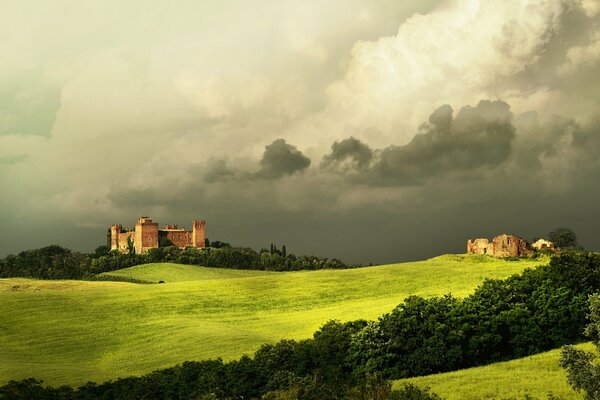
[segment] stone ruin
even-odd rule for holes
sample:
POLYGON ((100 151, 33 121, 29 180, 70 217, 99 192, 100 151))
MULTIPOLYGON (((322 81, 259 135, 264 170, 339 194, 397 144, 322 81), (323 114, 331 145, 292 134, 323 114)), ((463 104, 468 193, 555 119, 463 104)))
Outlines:
POLYGON ((469 239, 467 243, 467 254, 489 255, 496 257, 520 257, 532 254, 534 250, 542 250, 544 249, 555 250, 555 246, 552 242, 542 239, 540 239, 531 245, 524 239, 514 235, 507 234, 503 234, 493 238, 491 242, 485 238, 474 239, 474 240, 469 239))

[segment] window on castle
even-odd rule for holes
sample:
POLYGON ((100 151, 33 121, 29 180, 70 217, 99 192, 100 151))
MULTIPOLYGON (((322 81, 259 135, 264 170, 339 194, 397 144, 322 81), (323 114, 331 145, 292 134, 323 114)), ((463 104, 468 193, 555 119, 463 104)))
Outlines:
POLYGON ((152 242, 152 237, 148 237, 148 242, 152 242))

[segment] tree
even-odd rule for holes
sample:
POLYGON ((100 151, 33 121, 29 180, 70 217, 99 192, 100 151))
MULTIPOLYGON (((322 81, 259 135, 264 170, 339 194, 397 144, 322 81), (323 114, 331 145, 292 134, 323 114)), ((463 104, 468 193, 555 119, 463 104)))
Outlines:
POLYGON ((94 255, 96 257, 107 256, 110 250, 110 247, 103 245, 102 246, 98 246, 95 250, 94 255))
POLYGON ((557 228, 548 233, 549 240, 553 242, 556 247, 563 248, 573 248, 577 246, 577 237, 574 231, 569 228, 561 227, 562 228, 557 228))
MULTIPOLYGON (((560 365, 567 370, 568 382, 575 390, 585 392, 585 400, 593 400, 600 399, 600 365, 594 362, 596 357, 593 353, 575 348, 574 346, 565 346, 562 348, 560 365)), ((590 323, 586 329, 586 333, 591 339, 597 350, 600 350, 600 293, 590 297, 590 323)))
POLYGON ((131 255, 135 254, 135 248, 133 240, 131 237, 127 237, 127 245, 129 254, 131 255))
POLYGON ((215 241, 213 241, 210 245, 210 247, 215 248, 229 248, 231 247, 230 243, 225 242, 217 240, 215 241))
POLYGON ((174 247, 175 245, 172 241, 165 236, 161 236, 159 240, 159 247, 174 247))

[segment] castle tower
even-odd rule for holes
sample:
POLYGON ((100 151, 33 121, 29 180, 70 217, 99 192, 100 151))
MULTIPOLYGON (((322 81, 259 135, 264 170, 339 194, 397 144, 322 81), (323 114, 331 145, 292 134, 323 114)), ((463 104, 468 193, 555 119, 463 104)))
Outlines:
POLYGON ((158 224, 148 217, 140 217, 135 225, 135 229, 128 229, 124 228, 119 224, 112 224, 110 230, 110 244, 111 250, 116 250, 125 253, 130 252, 132 243, 136 254, 143 254, 154 248, 159 248, 161 239, 168 239, 164 245, 175 246, 181 248, 189 247, 204 248, 206 239, 205 228, 206 224, 204 220, 196 220, 192 221, 192 230, 187 230, 176 225, 172 224, 165 225, 164 229, 159 229, 158 224))
POLYGON ((194 247, 201 248, 205 248, 205 237, 206 239, 205 230, 205 226, 206 224, 204 220, 193 220, 192 223, 192 242, 194 247))
POLYGON ((119 248, 119 235, 121 231, 122 227, 120 224, 112 224, 111 227, 111 250, 118 250, 119 248))
POLYGON ((135 226, 134 246, 136 254, 142 254, 146 252, 151 248, 156 248, 159 246, 158 233, 158 223, 154 223, 150 218, 146 217, 140 217, 137 222, 135 226))

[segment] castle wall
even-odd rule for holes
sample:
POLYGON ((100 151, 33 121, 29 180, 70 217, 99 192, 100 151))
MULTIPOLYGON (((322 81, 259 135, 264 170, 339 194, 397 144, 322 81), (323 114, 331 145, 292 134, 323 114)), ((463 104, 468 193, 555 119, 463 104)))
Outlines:
POLYGON ((128 237, 132 239, 136 254, 146 253, 149 249, 159 247, 159 239, 164 236, 171 241, 175 246, 182 248, 190 246, 200 248, 205 247, 205 221, 201 220, 194 220, 192 223, 192 230, 179 229, 176 225, 166 225, 164 229, 158 229, 158 224, 147 217, 140 217, 135 225, 135 229, 130 231, 126 230, 124 231, 121 225, 115 223, 111 227, 111 250, 117 250, 123 252, 129 252, 128 241, 128 237))
POLYGON ((115 250, 118 250, 122 252, 127 252, 129 251, 128 242, 128 238, 132 238, 130 239, 135 242, 135 231, 125 231, 127 232, 123 232, 119 233, 118 238, 118 248, 115 250))
POLYGON ((193 246, 192 231, 188 231, 182 229, 178 230, 160 230, 158 234, 162 237, 165 237, 171 241, 175 246, 180 247, 184 247, 193 246))

